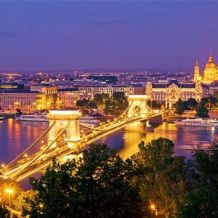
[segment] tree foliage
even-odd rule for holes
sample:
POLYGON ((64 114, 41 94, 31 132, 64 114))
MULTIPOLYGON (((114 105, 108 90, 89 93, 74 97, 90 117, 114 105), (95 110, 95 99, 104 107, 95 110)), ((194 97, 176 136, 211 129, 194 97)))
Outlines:
POLYGON ((204 118, 207 118, 208 116, 208 110, 205 104, 201 103, 200 103, 197 108, 196 110, 197 114, 197 116, 204 118))
POLYGON ((127 97, 126 97, 124 92, 114 92, 111 97, 107 94, 104 93, 100 94, 95 94, 94 99, 92 100, 87 99, 79 100, 77 101, 76 106, 81 109, 96 109, 105 110, 103 111, 107 114, 118 115, 122 113, 127 107, 128 106, 128 102, 127 97))
POLYGON ((126 97, 124 92, 114 92, 112 96, 113 97, 105 101, 105 112, 109 114, 118 115, 122 113, 127 107, 128 106, 128 102, 127 97, 126 97))
POLYGON ((147 105, 153 109, 160 109, 161 108, 161 104, 154 100, 148 100, 147 103, 147 105))
POLYGON ((203 217, 213 218, 218 217, 218 200, 217 202, 218 196, 218 152, 216 145, 211 154, 201 150, 197 150, 194 155, 193 164, 195 169, 192 176, 193 177, 190 181, 188 185, 189 187, 189 191, 185 203, 181 208, 181 213, 180 217, 185 218, 194 217, 198 218, 203 217))
POLYGON ((10 218, 10 214, 9 210, 4 206, 6 205, 0 205, 0 217, 3 218, 10 218))
POLYGON ((188 100, 184 102, 185 106, 185 110, 191 110, 196 109, 196 108, 198 104, 198 102, 193 98, 189 98, 188 100))
POLYGON ((126 217, 135 218, 145 217, 188 218, 208 217, 213 218, 218 217, 218 151, 216 146, 209 152, 198 150, 194 153, 194 159, 186 162, 184 158, 174 155, 174 145, 172 141, 164 138, 159 138, 146 144, 142 141, 139 145, 139 151, 129 159, 125 160, 116 155, 104 144, 96 145, 91 145, 90 148, 83 152, 83 157, 76 160, 68 160, 65 164, 61 164, 55 160, 51 166, 47 168, 46 173, 39 179, 32 179, 31 183, 35 192, 33 198, 28 197, 26 200, 27 207, 23 207, 23 215, 28 215, 32 218, 45 218, 50 217, 59 218, 122 218, 126 217))
POLYGON ((145 145, 143 142, 139 145, 139 152, 133 157, 142 170, 143 173, 139 176, 139 184, 141 192, 141 196, 147 206, 154 204, 156 208, 156 212, 159 216, 168 217, 177 217, 179 213, 178 209, 184 200, 184 196, 186 191, 185 175, 186 169, 186 165, 182 157, 174 157, 173 154, 174 144, 170 140, 162 138, 158 138, 160 139, 153 140, 149 143, 145 145))
POLYGON ((45 175, 38 180, 34 179, 33 178, 31 183, 36 193, 35 200, 26 200, 32 210, 24 210, 24 215, 28 215, 32 218, 39 217, 55 217, 69 217, 87 218, 128 217, 141 217, 141 203, 137 187, 131 183, 132 178, 134 174, 134 168, 130 160, 124 161, 118 155, 113 155, 109 149, 104 145, 92 145, 89 150, 84 151, 83 158, 77 161, 73 160, 69 161, 62 165, 55 161, 53 163, 46 171, 45 175))
POLYGON ((185 110, 185 106, 183 100, 182 102, 181 98, 176 102, 175 106, 175 110, 176 108, 175 113, 181 115, 183 114, 185 110))
POLYGON ((92 101, 88 99, 81 99, 83 100, 79 100, 76 102, 76 106, 81 109, 96 109, 97 107, 97 106, 94 101, 92 101))

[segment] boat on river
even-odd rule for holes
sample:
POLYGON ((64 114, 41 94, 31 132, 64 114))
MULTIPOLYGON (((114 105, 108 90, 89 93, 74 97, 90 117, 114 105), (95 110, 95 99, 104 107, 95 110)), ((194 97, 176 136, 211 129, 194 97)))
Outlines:
MULTIPOLYGON (((20 121, 24 121, 41 122, 48 122, 48 118, 46 114, 45 115, 43 114, 33 114, 29 115, 20 115, 15 117, 15 120, 20 121)), ((83 116, 82 118, 81 116, 80 122, 83 124, 90 125, 90 126, 99 124, 100 122, 100 121, 95 119, 94 117, 90 116, 83 116)))
POLYGON ((15 116, 15 120, 20 121, 26 121, 41 122, 48 122, 48 120, 47 115, 39 114, 32 114, 30 115, 23 115, 15 116))
POLYGON ((214 127, 218 127, 218 120, 210 119, 197 118, 193 119, 186 119, 175 121, 175 124, 178 126, 199 126, 214 127))

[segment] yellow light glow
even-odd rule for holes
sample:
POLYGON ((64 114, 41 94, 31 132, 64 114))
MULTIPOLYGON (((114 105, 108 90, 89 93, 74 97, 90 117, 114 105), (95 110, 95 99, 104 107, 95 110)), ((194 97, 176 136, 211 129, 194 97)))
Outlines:
POLYGON ((15 191, 14 189, 10 188, 6 188, 5 191, 5 193, 9 195, 13 195, 15 191))
POLYGON ((156 210, 156 208, 155 204, 151 203, 153 204, 150 204, 150 209, 152 210, 156 210))
POLYGON ((50 109, 49 114, 56 115, 81 115, 81 112, 77 110, 51 110, 50 109))

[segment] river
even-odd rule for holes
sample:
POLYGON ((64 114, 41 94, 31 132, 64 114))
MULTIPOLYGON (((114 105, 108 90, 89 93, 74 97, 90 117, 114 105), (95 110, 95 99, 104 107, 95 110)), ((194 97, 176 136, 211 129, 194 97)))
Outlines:
MULTIPOLYGON (((104 143, 113 149, 124 158, 126 158, 137 152, 138 148, 138 144, 142 141, 148 142, 153 139, 160 137, 164 137, 172 140, 175 144, 175 153, 178 155, 183 155, 189 157, 191 153, 191 149, 196 147, 198 145, 209 146, 211 143, 211 139, 217 136, 217 132, 213 129, 205 127, 186 127, 188 126, 178 127, 171 123, 164 123, 159 126, 155 128, 153 132, 146 131, 143 127, 136 123, 135 124, 102 138, 95 143, 104 143)), ((0 163, 7 163, 14 158, 19 154, 29 145, 38 138, 47 127, 47 123, 27 122, 19 122, 12 119, 8 119, 0 122, 0 163)))

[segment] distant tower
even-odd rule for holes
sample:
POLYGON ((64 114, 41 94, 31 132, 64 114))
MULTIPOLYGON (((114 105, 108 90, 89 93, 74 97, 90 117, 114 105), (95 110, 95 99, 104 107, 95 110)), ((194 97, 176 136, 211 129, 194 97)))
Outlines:
POLYGON ((216 80, 218 80, 217 69, 217 67, 215 63, 214 62, 212 54, 210 53, 207 64, 206 64, 204 72, 204 81, 208 83, 212 82, 216 80))
POLYGON ((214 63, 213 57, 211 51, 209 55, 208 62, 209 64, 214 63))
POLYGON ((200 79, 200 70, 197 60, 196 61, 196 62, 194 70, 194 82, 200 81, 201 77, 200 79))

